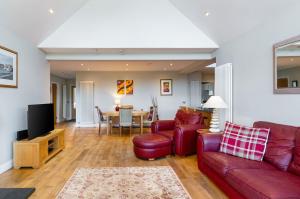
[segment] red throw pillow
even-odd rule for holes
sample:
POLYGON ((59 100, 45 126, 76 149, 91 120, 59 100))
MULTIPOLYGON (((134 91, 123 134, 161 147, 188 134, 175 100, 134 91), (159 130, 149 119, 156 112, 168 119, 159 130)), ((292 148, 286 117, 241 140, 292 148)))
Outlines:
POLYGON ((270 129, 262 128, 255 128, 242 126, 228 122, 226 122, 225 128, 221 144, 220 151, 221 152, 235 156, 251 160, 262 161, 264 156, 267 142, 270 129))

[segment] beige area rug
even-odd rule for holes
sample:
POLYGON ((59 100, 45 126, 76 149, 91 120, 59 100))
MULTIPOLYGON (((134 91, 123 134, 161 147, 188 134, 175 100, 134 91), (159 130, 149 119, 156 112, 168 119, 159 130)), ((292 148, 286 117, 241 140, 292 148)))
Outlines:
POLYGON ((67 182, 57 197, 57 199, 133 199, 137 198, 140 199, 189 199, 191 198, 181 183, 176 174, 170 166, 159 166, 157 167, 110 167, 94 169, 88 168, 81 168, 76 170, 71 178, 67 182))

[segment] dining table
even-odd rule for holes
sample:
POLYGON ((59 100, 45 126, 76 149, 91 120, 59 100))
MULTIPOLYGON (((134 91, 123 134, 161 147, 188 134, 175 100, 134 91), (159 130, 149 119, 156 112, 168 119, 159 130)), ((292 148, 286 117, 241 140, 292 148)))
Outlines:
MULTIPOLYGON (((109 111, 107 112, 103 112, 103 116, 107 118, 107 135, 109 135, 110 125, 111 125, 110 122, 112 117, 119 117, 119 112, 117 111, 109 111)), ((145 115, 149 113, 145 111, 141 111, 135 110, 132 112, 132 116, 135 117, 139 117, 140 119, 140 133, 143 134, 143 130, 144 118, 145 115)))

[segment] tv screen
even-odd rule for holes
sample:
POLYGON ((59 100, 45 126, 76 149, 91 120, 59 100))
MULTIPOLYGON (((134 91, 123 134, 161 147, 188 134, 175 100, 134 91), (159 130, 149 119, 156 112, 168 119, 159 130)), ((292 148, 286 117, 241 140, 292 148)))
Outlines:
POLYGON ((54 111, 53 104, 39 104, 35 105, 28 105, 28 139, 33 139, 39 136, 47 134, 51 131, 54 130, 54 111))

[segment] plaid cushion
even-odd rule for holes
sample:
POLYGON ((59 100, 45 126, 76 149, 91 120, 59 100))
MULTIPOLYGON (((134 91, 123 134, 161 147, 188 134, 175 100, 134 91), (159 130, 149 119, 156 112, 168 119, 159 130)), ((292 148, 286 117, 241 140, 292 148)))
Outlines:
POLYGON ((265 153, 266 147, 267 142, 270 129, 260 128, 254 128, 237 125, 229 122, 226 122, 225 128, 220 148, 220 152, 247 159, 259 161, 262 161, 265 153))

